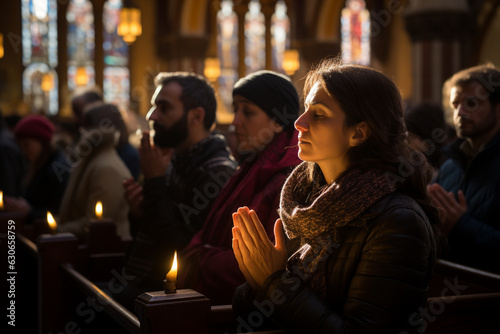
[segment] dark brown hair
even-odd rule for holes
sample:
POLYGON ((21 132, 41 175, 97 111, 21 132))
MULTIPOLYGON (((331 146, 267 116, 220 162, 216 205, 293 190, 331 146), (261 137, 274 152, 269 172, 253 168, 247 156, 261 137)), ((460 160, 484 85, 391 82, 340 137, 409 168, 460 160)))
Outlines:
MULTIPOLYGON (((414 199, 423 208, 435 230, 436 239, 442 239, 442 234, 437 228, 439 221, 438 212, 435 207, 431 205, 426 187, 430 179, 432 172, 426 158, 421 152, 414 150, 410 147, 403 117, 403 106, 400 92, 392 80, 377 70, 359 65, 343 64, 336 58, 324 60, 307 74, 304 90, 305 97, 318 81, 328 94, 337 101, 345 115, 345 126, 350 127, 365 121, 371 130, 369 137, 360 145, 349 148, 346 154, 348 166, 346 170, 355 169, 365 170, 375 168, 379 168, 386 171, 388 178, 398 190, 414 199)), ((311 162, 309 171, 313 172, 315 164, 311 162)))
MULTIPOLYGON (((493 107, 497 105, 500 101, 500 69, 495 67, 492 63, 485 64, 472 67, 459 71, 446 81, 443 87, 445 95, 449 96, 451 89, 457 86, 462 87, 474 82, 477 82, 483 86, 487 93, 487 98, 493 107)), ((448 104, 449 98, 447 102, 448 104)))

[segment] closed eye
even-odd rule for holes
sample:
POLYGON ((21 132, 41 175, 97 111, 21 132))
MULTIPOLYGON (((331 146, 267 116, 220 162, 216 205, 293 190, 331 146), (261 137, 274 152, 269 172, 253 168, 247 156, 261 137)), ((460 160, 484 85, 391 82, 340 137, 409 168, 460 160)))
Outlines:
POLYGON ((321 119, 325 117, 326 117, 326 115, 315 112, 314 111, 313 116, 315 119, 321 119))

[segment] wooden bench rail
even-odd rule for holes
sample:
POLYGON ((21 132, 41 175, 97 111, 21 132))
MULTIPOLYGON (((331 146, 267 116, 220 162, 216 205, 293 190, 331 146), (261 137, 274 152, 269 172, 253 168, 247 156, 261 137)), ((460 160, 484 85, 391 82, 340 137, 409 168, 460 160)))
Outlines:
POLYGON ((444 260, 439 258, 436 263, 435 274, 439 274, 449 276, 457 276, 461 279, 477 285, 485 287, 494 291, 500 291, 500 275, 493 273, 474 268, 444 260))
POLYGON ((16 239, 23 245, 25 246, 25 247, 28 251, 30 255, 31 256, 35 258, 38 256, 38 249, 36 244, 32 241, 26 237, 22 234, 21 233, 17 233, 16 235, 16 239))
POLYGON ((83 293, 90 297, 95 297, 103 307, 105 312, 130 333, 140 333, 140 323, 138 319, 135 315, 113 299, 107 295, 90 281, 78 272, 69 264, 63 263, 61 266, 64 272, 68 274, 76 285, 81 289, 83 293))

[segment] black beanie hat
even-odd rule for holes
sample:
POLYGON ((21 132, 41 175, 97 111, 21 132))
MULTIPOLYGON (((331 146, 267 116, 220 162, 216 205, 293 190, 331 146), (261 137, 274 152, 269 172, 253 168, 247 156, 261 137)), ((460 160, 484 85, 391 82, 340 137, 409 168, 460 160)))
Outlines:
POLYGON ((265 112, 286 130, 293 130, 295 121, 298 117, 299 105, 299 99, 298 94, 294 86, 288 77, 279 73, 264 70, 250 74, 243 78, 237 81, 233 89, 233 96, 238 95, 243 96, 255 104, 265 112))

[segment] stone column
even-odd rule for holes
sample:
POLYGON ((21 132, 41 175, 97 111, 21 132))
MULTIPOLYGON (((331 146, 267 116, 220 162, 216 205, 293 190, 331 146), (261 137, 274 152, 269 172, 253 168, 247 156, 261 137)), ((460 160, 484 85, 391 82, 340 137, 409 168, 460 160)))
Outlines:
POLYGON ((245 15, 248 11, 248 4, 249 0, 243 0, 241 1, 236 1, 233 9, 237 16, 238 20, 238 75, 240 78, 246 76, 245 53, 245 15))
POLYGON ((277 0, 261 0, 261 10, 264 15, 265 19, 265 62, 267 70, 272 70, 272 34, 271 30, 272 16, 274 13, 277 0))

